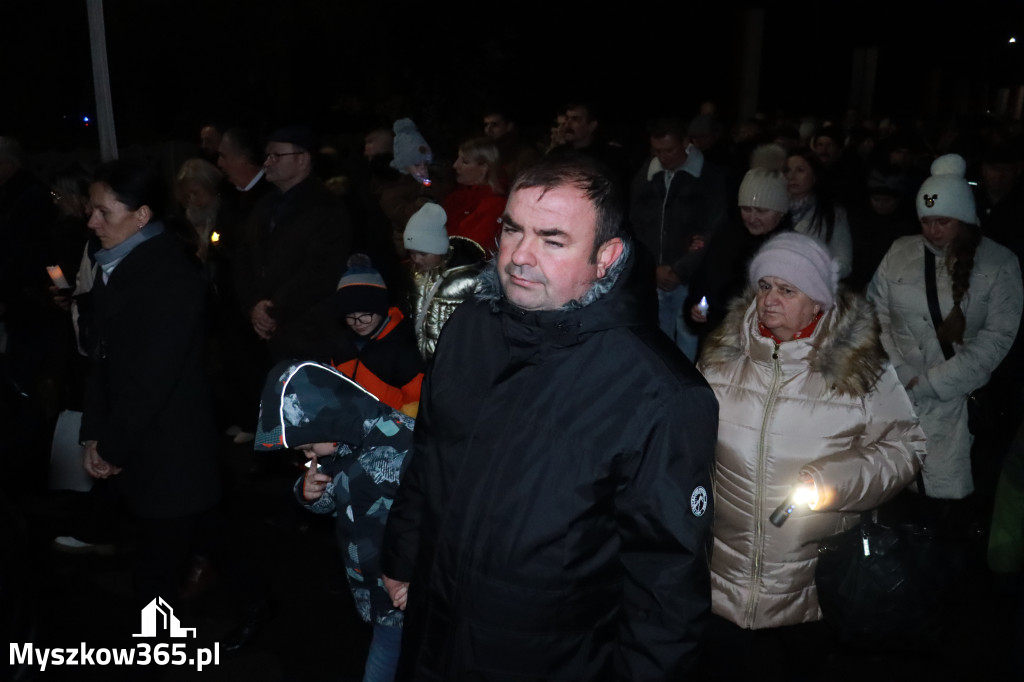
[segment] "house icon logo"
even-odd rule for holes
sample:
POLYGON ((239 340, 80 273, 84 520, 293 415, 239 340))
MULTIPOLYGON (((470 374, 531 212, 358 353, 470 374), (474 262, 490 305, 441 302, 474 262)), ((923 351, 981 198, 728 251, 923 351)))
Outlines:
POLYGON ((196 628, 182 628, 178 618, 174 615, 173 608, 160 597, 156 597, 141 610, 141 632, 131 636, 135 638, 149 638, 156 637, 158 632, 167 632, 170 637, 196 637, 196 628))

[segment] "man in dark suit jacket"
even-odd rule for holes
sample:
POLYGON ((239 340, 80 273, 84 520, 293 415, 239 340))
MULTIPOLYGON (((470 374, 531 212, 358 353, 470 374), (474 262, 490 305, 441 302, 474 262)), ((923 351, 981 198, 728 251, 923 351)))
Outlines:
POLYGON ((236 271, 240 301, 257 335, 267 341, 272 361, 291 358, 329 359, 331 347, 330 332, 337 324, 330 301, 349 252, 352 239, 351 225, 344 209, 312 174, 316 138, 306 127, 292 126, 277 131, 269 137, 266 148, 265 179, 277 188, 256 206, 248 224, 249 236, 238 257, 236 271))

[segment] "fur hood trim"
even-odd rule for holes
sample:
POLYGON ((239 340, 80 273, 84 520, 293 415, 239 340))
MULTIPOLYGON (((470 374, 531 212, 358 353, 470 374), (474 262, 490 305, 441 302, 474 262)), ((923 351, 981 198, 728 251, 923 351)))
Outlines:
MULTIPOLYGON (((629 240, 623 239, 623 251, 618 259, 608 270, 604 276, 594 282, 589 290, 578 300, 573 300, 562 306, 561 310, 575 310, 584 308, 603 297, 615 286, 630 260, 632 246, 629 240)), ((495 312, 500 309, 500 304, 505 298, 497 270, 497 258, 495 257, 487 265, 478 277, 475 295, 476 299, 487 302, 495 312)))
MULTIPOLYGON (((859 397, 870 392, 889 361, 880 341, 880 326, 873 307, 864 297, 840 287, 834 307, 823 316, 815 334, 807 339, 790 341, 785 343, 811 343, 811 352, 807 355, 811 371, 821 373, 828 384, 841 394, 859 397)), ((700 359, 700 365, 710 367, 735 362, 750 354, 751 334, 758 334, 753 304, 755 289, 751 286, 743 295, 730 303, 728 313, 721 326, 708 337, 700 359)))

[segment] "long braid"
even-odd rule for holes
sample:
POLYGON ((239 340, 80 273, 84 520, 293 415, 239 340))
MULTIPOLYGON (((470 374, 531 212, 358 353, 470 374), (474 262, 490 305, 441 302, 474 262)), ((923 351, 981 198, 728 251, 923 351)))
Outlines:
POLYGON ((977 225, 961 222, 961 229, 947 251, 946 266, 951 276, 954 307, 937 330, 937 337, 944 343, 962 344, 966 323, 961 304, 964 297, 968 292, 977 248, 981 240, 981 234, 977 225))

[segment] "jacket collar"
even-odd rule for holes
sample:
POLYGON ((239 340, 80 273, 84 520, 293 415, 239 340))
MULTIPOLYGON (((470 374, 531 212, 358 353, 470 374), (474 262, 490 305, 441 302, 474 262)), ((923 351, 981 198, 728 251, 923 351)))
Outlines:
POLYGON ((378 340, 382 339, 392 332, 405 317, 399 308, 392 306, 388 310, 381 327, 367 340, 378 340))
MULTIPOLYGON (((695 178, 700 178, 703 169, 704 161, 704 154, 692 143, 687 146, 687 157, 686 161, 673 171, 677 173, 681 171, 689 174, 695 178)), ((650 181, 659 173, 666 172, 658 157, 653 157, 650 162, 647 171, 647 180, 650 181)))
POLYGON ((479 277, 474 299, 479 303, 487 304, 494 313, 502 316, 506 336, 512 345, 566 347, 580 342, 586 335, 607 329, 625 326, 639 326, 648 322, 627 284, 631 276, 635 259, 632 244, 626 239, 623 252, 604 276, 596 281, 581 299, 571 301, 558 310, 527 311, 509 302, 505 296, 498 276, 496 260, 489 263, 479 277))
POLYGON ((734 300, 722 325, 709 336, 700 359, 700 367, 724 366, 747 357, 753 362, 767 364, 774 362, 776 353, 785 373, 796 372, 806 369, 821 373, 827 384, 839 393, 854 396, 863 396, 871 390, 888 361, 880 340, 880 327, 872 307, 863 297, 841 288, 832 309, 825 313, 811 336, 778 344, 758 332, 753 288, 749 288, 744 295, 734 300))
POLYGON ((120 243, 108 249, 101 249, 95 253, 95 260, 101 266, 105 279, 109 277, 119 263, 139 245, 164 232, 164 224, 160 221, 152 221, 143 226, 120 243))

